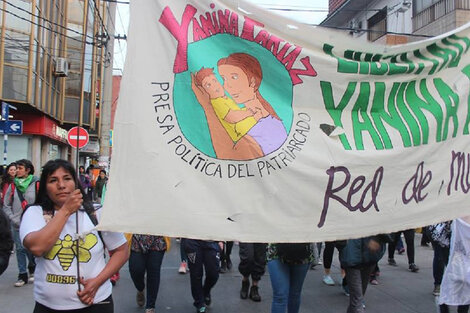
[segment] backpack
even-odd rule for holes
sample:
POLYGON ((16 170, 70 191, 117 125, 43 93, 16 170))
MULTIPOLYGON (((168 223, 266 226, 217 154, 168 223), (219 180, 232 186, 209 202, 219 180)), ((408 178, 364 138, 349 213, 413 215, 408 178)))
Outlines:
MULTIPOLYGON (((11 187, 10 201, 13 205, 13 199, 15 191, 16 189, 18 197, 21 202, 21 204, 23 211, 26 209, 29 204, 25 199, 23 194, 18 190, 16 188, 15 184, 13 183, 12 182, 11 187)), ((35 182, 35 192, 36 198, 38 193, 39 188, 39 180, 35 182)))
POLYGON ((277 243, 277 250, 279 258, 283 263, 292 264, 298 264, 303 262, 304 260, 309 258, 311 253, 310 248, 311 243, 277 243))

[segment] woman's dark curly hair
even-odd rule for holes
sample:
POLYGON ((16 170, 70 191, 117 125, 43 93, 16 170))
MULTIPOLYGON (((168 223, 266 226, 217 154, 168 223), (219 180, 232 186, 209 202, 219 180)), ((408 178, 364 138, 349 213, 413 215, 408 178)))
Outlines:
POLYGON ((6 184, 8 184, 13 183, 14 179, 10 176, 8 172, 11 167, 13 166, 17 167, 17 165, 15 162, 11 162, 6 168, 2 176, 0 185, 0 189, 3 190, 3 186, 6 184))
POLYGON ((77 174, 75 169, 73 165, 68 161, 61 159, 57 159, 48 161, 43 167, 40 179, 40 183, 38 193, 36 200, 35 205, 39 205, 46 211, 54 211, 54 204, 47 194, 47 180, 54 172, 60 168, 62 168, 71 175, 76 183, 76 188, 80 189, 83 197, 83 208, 86 210, 94 210, 93 205, 87 198, 80 184, 77 179, 77 174))

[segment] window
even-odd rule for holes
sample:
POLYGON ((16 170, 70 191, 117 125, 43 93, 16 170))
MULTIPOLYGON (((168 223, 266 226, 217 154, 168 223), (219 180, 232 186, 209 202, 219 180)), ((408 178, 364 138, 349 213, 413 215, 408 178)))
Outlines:
POLYGON ((80 100, 81 99, 77 98, 66 97, 65 99, 64 112, 64 121, 75 123, 78 121, 78 112, 80 100))
POLYGON ((415 16, 427 8, 436 3, 440 1, 441 0, 413 0, 413 15, 415 15, 415 16))
POLYGON ((6 9, 13 14, 5 14, 5 24, 10 28, 26 34, 29 34, 31 30, 31 16, 30 12, 32 11, 32 7, 31 0, 10 0, 5 3, 10 4, 10 3, 13 5, 7 5, 6 9))
POLYGON ((368 39, 370 41, 375 41, 379 38, 385 35, 387 31, 387 7, 385 7, 377 13, 370 18, 368 20, 368 30, 369 28, 368 39))
POLYGON ((5 32, 5 52, 4 59, 5 63, 14 64, 25 66, 28 66, 29 54, 29 35, 28 35, 13 31, 7 30, 5 32))
POLYGON ((3 98, 22 101, 26 101, 27 99, 26 90, 27 92, 27 81, 28 73, 27 69, 20 68, 6 65, 4 67, 3 92, 3 98))

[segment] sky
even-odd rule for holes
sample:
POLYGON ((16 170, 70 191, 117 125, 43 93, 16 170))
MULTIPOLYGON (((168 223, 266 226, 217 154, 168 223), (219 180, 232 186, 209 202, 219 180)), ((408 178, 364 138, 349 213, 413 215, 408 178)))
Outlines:
MULTIPOLYGON (((314 24, 318 24, 326 17, 328 10, 328 0, 252 0, 248 0, 248 1, 259 5, 282 15, 286 16, 303 23, 314 24)), ((114 60, 113 69, 114 75, 122 75, 127 48, 127 44, 125 40, 115 40, 114 49, 114 60)), ((129 20, 129 4, 118 4, 117 7, 115 27, 116 27, 115 35, 127 35, 127 31, 129 20)))

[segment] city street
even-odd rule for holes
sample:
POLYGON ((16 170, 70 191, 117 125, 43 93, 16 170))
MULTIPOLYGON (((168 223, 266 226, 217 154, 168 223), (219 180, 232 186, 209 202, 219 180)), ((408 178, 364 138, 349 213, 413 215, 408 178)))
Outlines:
MULTIPOLYGON (((366 306, 366 312, 389 313, 436 313, 435 301, 432 291, 433 287, 432 268, 432 248, 419 246, 421 235, 417 234, 416 239, 416 262, 420 269, 419 273, 412 273, 408 271, 406 254, 400 255, 394 255, 399 267, 393 267, 387 264, 387 253, 380 263, 381 275, 379 279, 380 284, 376 286, 369 285, 365 298, 366 306)), ((250 300, 242 300, 238 297, 242 278, 237 269, 238 261, 238 246, 234 245, 232 256, 234 266, 231 271, 221 275, 212 295, 213 303, 207 312, 234 313, 269 313, 272 296, 268 272, 263 278, 260 285, 260 292, 263 302, 257 303, 250 300)), ((157 301, 156 312, 172 312, 176 313, 195 312, 192 303, 189 281, 189 274, 183 275, 177 273, 179 262, 179 244, 173 240, 171 251, 165 256, 162 268, 160 289, 157 301)), ((332 287, 322 283, 323 268, 319 264, 315 269, 309 271, 304 285, 302 303, 300 312, 337 313, 345 313, 348 303, 348 297, 343 294, 339 285, 332 287)), ((13 253, 8 270, 0 278, 0 313, 14 313, 32 312, 34 304, 32 283, 17 289, 13 285, 17 277, 17 268, 15 255, 13 253)), ((116 313, 143 313, 145 309, 137 307, 135 300, 136 291, 131 281, 127 264, 121 269, 121 278, 115 287, 113 293, 116 313)), ((332 270, 333 278, 339 283, 340 273, 336 250, 332 270)))

